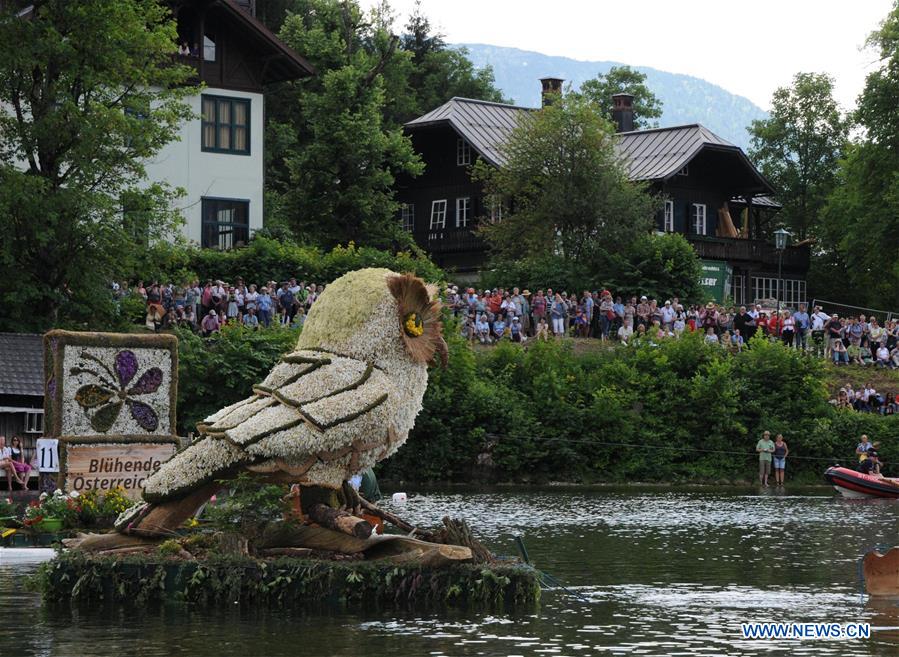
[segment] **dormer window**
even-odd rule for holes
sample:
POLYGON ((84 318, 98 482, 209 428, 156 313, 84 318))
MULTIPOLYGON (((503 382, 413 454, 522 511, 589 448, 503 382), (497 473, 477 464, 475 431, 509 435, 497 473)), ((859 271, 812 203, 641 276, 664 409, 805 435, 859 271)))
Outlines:
POLYGON ((470 146, 466 140, 459 138, 457 141, 457 166, 465 166, 471 164, 471 150, 470 146))
POLYGON ((689 174, 689 165, 685 165, 683 168, 678 171, 676 175, 681 176, 688 176, 689 174))

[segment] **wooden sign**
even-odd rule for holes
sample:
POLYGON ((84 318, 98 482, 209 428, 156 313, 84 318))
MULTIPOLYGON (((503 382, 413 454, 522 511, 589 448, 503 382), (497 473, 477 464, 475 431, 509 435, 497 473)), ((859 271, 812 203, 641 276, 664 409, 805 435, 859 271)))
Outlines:
POLYGON ((170 443, 154 444, 127 443, 123 444, 69 444, 65 446, 66 471, 65 490, 82 493, 98 489, 101 493, 118 487, 123 489, 129 498, 136 500, 140 499, 144 480, 176 453, 176 446, 170 443))

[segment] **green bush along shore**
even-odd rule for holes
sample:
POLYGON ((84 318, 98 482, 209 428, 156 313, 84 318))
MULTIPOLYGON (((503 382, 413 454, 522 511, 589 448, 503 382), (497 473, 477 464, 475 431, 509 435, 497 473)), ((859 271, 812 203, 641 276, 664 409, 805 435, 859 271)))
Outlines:
MULTIPOLYGON (((835 409, 828 401, 836 381, 851 368, 836 369, 823 361, 763 340, 756 340, 738 355, 704 343, 700 334, 685 334, 681 339, 575 352, 571 341, 501 345, 488 349, 473 349, 460 338, 452 324, 446 328, 451 353, 447 369, 432 368, 423 410, 405 447, 378 468, 381 478, 419 483, 452 481, 463 482, 720 482, 753 481, 756 468, 755 444, 762 430, 783 433, 789 445, 788 481, 821 482, 821 474, 830 463, 853 464, 856 441, 862 432, 881 444, 886 474, 899 474, 899 448, 892 437, 899 428, 899 418, 835 409)), ((184 433, 207 414, 246 395, 296 339, 297 332, 286 328, 255 332, 230 326, 209 341, 181 332, 179 412, 184 433)))

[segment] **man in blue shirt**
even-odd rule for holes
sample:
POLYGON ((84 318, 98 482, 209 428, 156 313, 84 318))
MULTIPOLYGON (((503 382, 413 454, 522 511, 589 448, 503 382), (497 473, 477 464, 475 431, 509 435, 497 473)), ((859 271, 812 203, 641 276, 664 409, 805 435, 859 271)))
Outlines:
POLYGON ((795 346, 805 351, 807 347, 807 334, 810 327, 810 318, 806 311, 806 305, 800 302, 798 311, 792 316, 795 324, 794 329, 795 331, 794 336, 795 346))

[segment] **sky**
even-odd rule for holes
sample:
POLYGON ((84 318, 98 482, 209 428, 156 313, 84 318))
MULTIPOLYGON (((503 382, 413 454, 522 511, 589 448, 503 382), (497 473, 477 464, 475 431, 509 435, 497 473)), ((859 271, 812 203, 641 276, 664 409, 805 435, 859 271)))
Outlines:
MULTIPOLYGON (((511 47, 582 60, 614 61, 697 76, 747 98, 767 111, 774 89, 788 85, 796 72, 826 72, 836 79, 836 97, 845 109, 852 108, 876 59, 873 53, 862 48, 868 35, 890 11, 894 0, 752 0, 737 2, 730 0, 468 0, 421 0, 423 12, 451 43, 479 43, 511 47)), ((388 0, 399 16, 398 27, 403 26, 415 0, 388 0)), ((361 0, 363 6, 374 6, 379 0, 361 0)))

